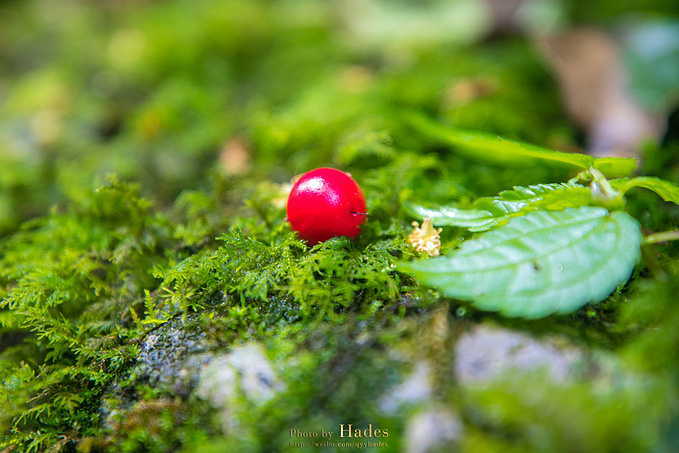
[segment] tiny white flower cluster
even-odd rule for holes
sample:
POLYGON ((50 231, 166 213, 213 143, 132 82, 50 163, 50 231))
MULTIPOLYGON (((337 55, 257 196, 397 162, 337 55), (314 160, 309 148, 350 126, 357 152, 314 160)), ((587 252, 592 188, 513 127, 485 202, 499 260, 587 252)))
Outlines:
POLYGON ((418 222, 412 222, 412 224, 415 228, 409 236, 408 241, 418 252, 427 252, 429 256, 438 256, 439 254, 441 244, 439 235, 443 228, 434 229, 431 218, 428 217, 423 220, 421 229, 419 226, 418 222))

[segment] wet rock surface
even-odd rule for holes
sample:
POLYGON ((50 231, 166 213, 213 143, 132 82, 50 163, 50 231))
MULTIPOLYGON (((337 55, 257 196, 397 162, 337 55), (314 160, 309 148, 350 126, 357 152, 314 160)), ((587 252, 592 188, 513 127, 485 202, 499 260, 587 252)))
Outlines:
POLYGON ((212 351, 218 346, 212 342, 197 316, 188 316, 185 322, 180 318, 173 319, 156 331, 149 333, 141 344, 142 348, 138 357, 138 365, 135 372, 141 377, 147 377, 150 382, 163 386, 172 391, 174 395, 184 396, 188 395, 198 382, 200 371, 212 358, 212 351))
POLYGON ((169 321, 148 334, 141 343, 137 363, 127 375, 113 383, 104 396, 101 408, 104 426, 116 433, 125 427, 123 421, 141 410, 148 412, 149 408, 160 410, 178 409, 181 401, 192 393, 198 383, 200 371, 212 358, 213 352, 219 345, 207 335, 206 327, 200 322, 200 316, 191 314, 184 319, 178 317, 169 321), (169 397, 147 403, 136 388, 145 383, 163 389, 169 397))

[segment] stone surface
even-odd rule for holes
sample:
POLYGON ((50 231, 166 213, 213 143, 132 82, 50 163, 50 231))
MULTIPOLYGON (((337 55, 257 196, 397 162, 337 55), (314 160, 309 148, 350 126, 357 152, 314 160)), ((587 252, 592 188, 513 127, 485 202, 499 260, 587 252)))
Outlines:
POLYGON ((255 403, 264 403, 277 393, 285 389, 285 385, 280 381, 265 354, 264 348, 260 345, 255 343, 248 343, 234 348, 230 353, 214 357, 206 367, 202 370, 196 392, 198 396, 210 402, 212 406, 220 411, 224 428, 228 428, 230 424, 232 408, 238 396, 242 395, 249 400, 255 403))
POLYGON ((582 359, 582 352, 573 347, 559 347, 551 340, 539 340, 524 333, 503 328, 480 325, 460 337, 455 348, 455 373, 461 384, 468 384, 489 381, 512 369, 525 371, 544 370, 556 381, 563 381, 571 376, 582 359))
POLYGON ((181 318, 173 319, 156 331, 148 334, 142 343, 142 348, 138 357, 137 371, 141 376, 146 375, 152 383, 164 386, 175 394, 183 396, 188 395, 198 382, 199 372, 210 359, 211 355, 210 351, 215 346, 210 344, 201 325, 194 316, 189 316, 185 324, 181 318))
POLYGON ((428 399, 431 395, 431 368, 425 361, 420 361, 415 363, 412 373, 401 383, 394 387, 387 393, 378 400, 378 406, 383 413, 390 414, 395 414, 403 404, 414 404, 428 399))
POLYGON ((458 415, 448 409, 440 408, 434 408, 415 414, 407 423, 404 434, 405 438, 405 447, 404 451, 408 453, 426 453, 432 451, 455 451, 455 445, 462 438, 464 427, 458 415))

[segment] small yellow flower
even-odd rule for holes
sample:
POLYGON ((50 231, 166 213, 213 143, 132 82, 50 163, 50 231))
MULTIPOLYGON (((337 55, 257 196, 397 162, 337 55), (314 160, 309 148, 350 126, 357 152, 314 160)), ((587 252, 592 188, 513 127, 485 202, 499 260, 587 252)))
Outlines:
POLYGON ((431 218, 428 217, 423 220, 421 229, 419 226, 418 222, 412 222, 412 224, 415 228, 409 236, 408 241, 417 251, 422 252, 422 251, 426 252, 431 256, 438 256, 441 244, 439 235, 443 228, 434 229, 431 218))

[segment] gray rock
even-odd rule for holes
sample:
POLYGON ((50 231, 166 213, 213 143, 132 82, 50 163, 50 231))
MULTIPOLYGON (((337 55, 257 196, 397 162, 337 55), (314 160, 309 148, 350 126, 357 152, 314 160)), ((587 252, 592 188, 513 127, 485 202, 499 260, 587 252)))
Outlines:
POLYGON ((225 430, 231 427, 232 411, 233 407, 237 402, 237 398, 242 395, 252 402, 258 404, 266 402, 277 393, 285 389, 284 384, 280 381, 266 356, 262 346, 255 343, 249 343, 234 348, 230 353, 213 358, 200 374, 199 384, 196 389, 196 395, 210 402, 213 407, 220 410, 223 425, 225 430))
POLYGON ((536 339, 524 333, 502 328, 479 325, 470 332, 463 334, 456 344, 455 351, 455 373, 460 383, 467 384, 490 381, 511 369, 524 371, 545 370, 556 382, 565 380, 572 376, 578 366, 582 361, 583 352, 571 346, 558 347, 553 340, 536 339))
POLYGON ((430 409, 416 414, 408 421, 404 432, 405 440, 405 452, 410 453, 426 453, 435 449, 441 449, 445 447, 447 451, 455 450, 455 445, 461 439, 464 430, 464 426, 458 415, 447 409, 430 409))
POLYGON ((386 414, 395 414, 403 404, 414 404, 429 399, 432 393, 431 382, 431 369, 427 362, 421 361, 416 362, 412 373, 400 384, 394 387, 386 394, 381 397, 378 401, 378 407, 386 414))

